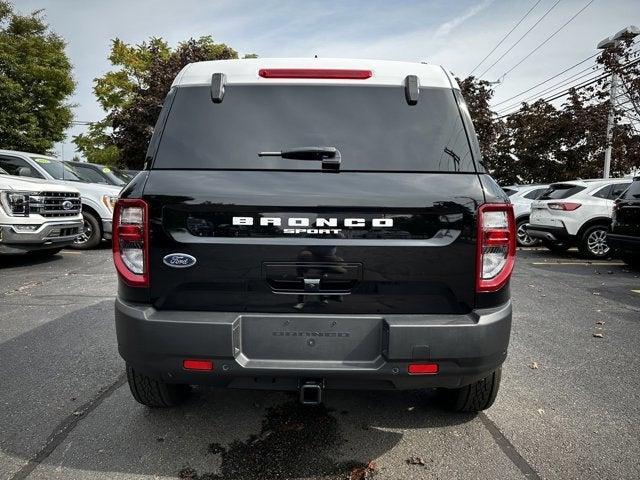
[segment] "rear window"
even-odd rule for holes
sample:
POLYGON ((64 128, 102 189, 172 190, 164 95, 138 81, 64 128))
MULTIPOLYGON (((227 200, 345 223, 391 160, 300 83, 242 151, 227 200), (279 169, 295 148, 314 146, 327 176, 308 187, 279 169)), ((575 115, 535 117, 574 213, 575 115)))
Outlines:
POLYGON ((549 187, 539 198, 539 200, 556 199, 565 199, 570 197, 578 193, 586 188, 586 187, 569 184, 554 184, 549 187))
POLYGON ((635 179, 631 184, 622 197, 622 198, 631 200, 634 199, 640 199, 640 179, 635 179))
POLYGON ((335 147, 341 152, 341 170, 424 171, 475 172, 475 167, 467 136, 452 89, 422 88, 417 105, 408 106, 403 87, 365 86, 259 85, 230 85, 221 104, 211 102, 209 86, 180 87, 176 90, 153 164, 154 168, 208 169, 320 169, 320 163, 315 161, 283 159, 279 157, 258 157, 259 152, 280 151, 304 147, 335 147))

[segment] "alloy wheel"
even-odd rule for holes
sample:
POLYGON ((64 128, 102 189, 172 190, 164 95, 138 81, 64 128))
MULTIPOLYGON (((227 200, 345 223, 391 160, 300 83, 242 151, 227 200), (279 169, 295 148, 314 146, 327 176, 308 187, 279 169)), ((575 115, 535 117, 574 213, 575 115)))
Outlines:
POLYGON ((604 256, 609 253, 610 249, 606 242, 607 236, 607 231, 603 229, 598 229, 592 231, 587 238, 587 247, 590 253, 596 256, 600 257, 604 256))
POLYGON ((74 243, 79 245, 85 243, 92 237, 93 233, 93 228, 91 224, 84 218, 82 232, 78 235, 74 241, 74 243))

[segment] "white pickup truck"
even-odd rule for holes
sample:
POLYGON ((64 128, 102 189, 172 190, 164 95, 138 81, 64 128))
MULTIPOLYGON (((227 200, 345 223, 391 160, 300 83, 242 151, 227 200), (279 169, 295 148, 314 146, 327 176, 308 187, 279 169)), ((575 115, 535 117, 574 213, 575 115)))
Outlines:
POLYGON ((82 249, 89 249, 98 246, 102 239, 111 240, 112 228, 113 205, 122 187, 86 182, 80 173, 76 172, 74 168, 66 163, 50 156, 32 153, 6 150, 0 150, 0 166, 11 175, 30 178, 49 180, 63 186, 78 190, 81 194, 83 223, 83 228, 71 248, 82 249))
POLYGON ((0 168, 0 255, 28 253, 32 255, 46 256, 55 254, 65 246, 72 245, 82 231, 83 219, 81 212, 81 200, 79 191, 75 188, 46 181, 8 175, 6 171, 0 168))

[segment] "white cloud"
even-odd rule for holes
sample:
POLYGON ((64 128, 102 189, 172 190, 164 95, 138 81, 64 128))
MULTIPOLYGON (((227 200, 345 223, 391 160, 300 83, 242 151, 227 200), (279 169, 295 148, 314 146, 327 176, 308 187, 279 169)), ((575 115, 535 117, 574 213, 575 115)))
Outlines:
POLYGON ((448 35, 453 30, 465 22, 479 13, 492 4, 495 0, 484 0, 472 6, 467 9, 460 15, 444 23, 435 31, 434 38, 439 39, 448 35))

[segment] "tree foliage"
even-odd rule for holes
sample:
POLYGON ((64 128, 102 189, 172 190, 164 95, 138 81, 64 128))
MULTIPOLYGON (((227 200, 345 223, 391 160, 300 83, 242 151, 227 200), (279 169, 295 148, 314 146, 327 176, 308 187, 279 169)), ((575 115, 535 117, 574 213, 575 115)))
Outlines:
POLYGON ((199 61, 238 58, 237 52, 226 45, 217 43, 209 36, 183 41, 173 50, 162 38, 153 38, 139 45, 130 45, 118 39, 113 40, 109 59, 115 69, 94 80, 94 92, 98 101, 107 114, 104 120, 91 126, 88 132, 74 137, 74 142, 79 151, 91 162, 121 165, 136 169, 142 168, 147 147, 163 102, 176 75, 186 64, 199 61))
POLYGON ((25 16, 16 13, 8 2, 0 0, 0 147, 10 149, 44 153, 50 150, 55 143, 65 138, 65 130, 71 125, 72 117, 71 106, 66 101, 76 87, 72 77, 72 66, 64 50, 66 44, 62 38, 50 30, 44 19, 41 9, 25 16))
POLYGON ((522 103, 519 110, 500 119, 490 108, 493 91, 488 83, 471 77, 458 81, 469 108, 480 142, 484 163, 490 173, 502 184, 548 182, 585 178, 603 177, 604 151, 607 146, 606 133, 609 108, 611 73, 619 75, 622 88, 617 94, 628 99, 623 106, 616 102, 611 176, 627 175, 640 167, 640 134, 637 129, 640 100, 640 63, 630 48, 631 39, 624 39, 616 47, 604 51, 597 57, 597 64, 603 67, 604 73, 587 85, 571 89, 560 105, 556 102, 541 99, 531 103, 522 103))

